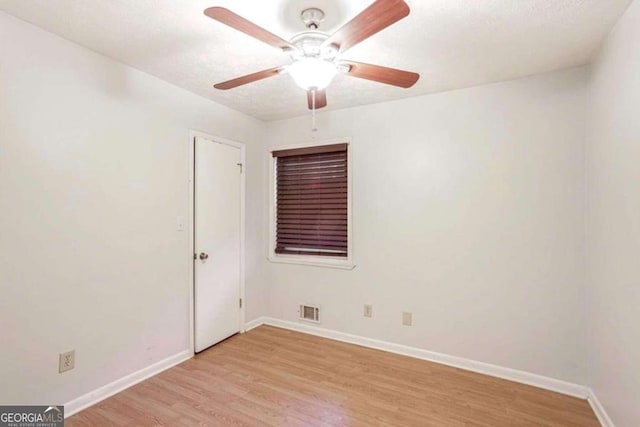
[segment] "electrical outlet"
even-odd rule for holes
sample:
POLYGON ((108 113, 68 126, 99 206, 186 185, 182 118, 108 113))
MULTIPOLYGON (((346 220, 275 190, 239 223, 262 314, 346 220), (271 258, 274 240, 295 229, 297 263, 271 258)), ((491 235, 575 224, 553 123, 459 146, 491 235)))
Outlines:
POLYGON ((59 373, 61 373, 74 369, 75 365, 75 349, 67 352, 59 354, 59 373))
POLYGON ((410 312, 403 312, 402 323, 403 325, 407 326, 411 326, 412 324, 412 313, 410 312))
POLYGON ((365 304, 364 307, 364 317, 372 317, 372 305, 368 304, 365 304))

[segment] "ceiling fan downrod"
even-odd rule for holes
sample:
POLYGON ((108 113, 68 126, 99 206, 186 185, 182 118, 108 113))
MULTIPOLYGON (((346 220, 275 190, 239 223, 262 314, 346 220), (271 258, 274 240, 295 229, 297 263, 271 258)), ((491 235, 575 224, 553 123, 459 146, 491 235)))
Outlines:
POLYGON ((314 30, 318 30, 320 23, 324 21, 325 16, 324 12, 320 9, 316 8, 307 8, 302 11, 300 16, 302 21, 307 29, 314 30))

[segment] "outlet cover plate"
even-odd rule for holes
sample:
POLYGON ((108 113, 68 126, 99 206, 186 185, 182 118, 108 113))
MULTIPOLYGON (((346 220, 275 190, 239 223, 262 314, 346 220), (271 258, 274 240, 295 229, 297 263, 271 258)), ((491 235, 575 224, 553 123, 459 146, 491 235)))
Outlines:
POLYGON ((410 312, 403 312, 402 323, 406 326, 411 326, 412 324, 412 313, 410 312))
POLYGON ((75 349, 67 352, 59 354, 59 373, 61 373, 74 369, 75 365, 75 349))
POLYGON ((371 318, 372 316, 372 305, 368 304, 365 304, 364 307, 364 317, 368 317, 371 318))

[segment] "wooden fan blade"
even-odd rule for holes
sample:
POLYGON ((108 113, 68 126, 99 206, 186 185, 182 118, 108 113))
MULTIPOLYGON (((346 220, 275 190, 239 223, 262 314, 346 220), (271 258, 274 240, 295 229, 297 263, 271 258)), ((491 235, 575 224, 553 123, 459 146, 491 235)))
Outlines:
POLYGON ((339 52, 343 52, 403 18, 407 16, 410 12, 409 6, 402 0, 377 0, 366 9, 339 29, 324 42, 324 46, 334 45, 338 47, 339 52))
MULTIPOLYGON (((325 90, 317 90, 315 94, 315 109, 326 107, 327 103, 326 92, 325 90)), ((313 109, 313 91, 309 90, 307 93, 308 107, 310 110, 313 109)))
POLYGON ((351 76, 374 81, 400 87, 404 88, 408 88, 414 85, 418 80, 420 75, 416 73, 397 69, 362 63, 351 61, 341 61, 341 63, 349 66, 350 67, 346 74, 351 76))
POLYGON ((283 39, 260 27, 244 18, 225 8, 219 7, 210 7, 205 10, 204 14, 209 17, 235 29, 277 48, 284 50, 296 50, 295 46, 283 39))
POLYGON ((250 83, 270 77, 278 75, 283 67, 276 67, 239 77, 234 79, 219 83, 214 85, 214 88, 222 90, 226 90, 250 83))

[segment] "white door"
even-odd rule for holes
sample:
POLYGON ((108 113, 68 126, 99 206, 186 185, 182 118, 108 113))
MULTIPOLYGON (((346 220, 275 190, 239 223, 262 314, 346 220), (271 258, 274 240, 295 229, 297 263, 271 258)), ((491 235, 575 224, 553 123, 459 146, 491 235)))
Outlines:
POLYGON ((194 247, 195 253, 194 268, 195 352, 201 351, 240 331, 241 223, 241 153, 240 148, 196 137, 195 146, 195 178, 194 187, 195 205, 194 247))

